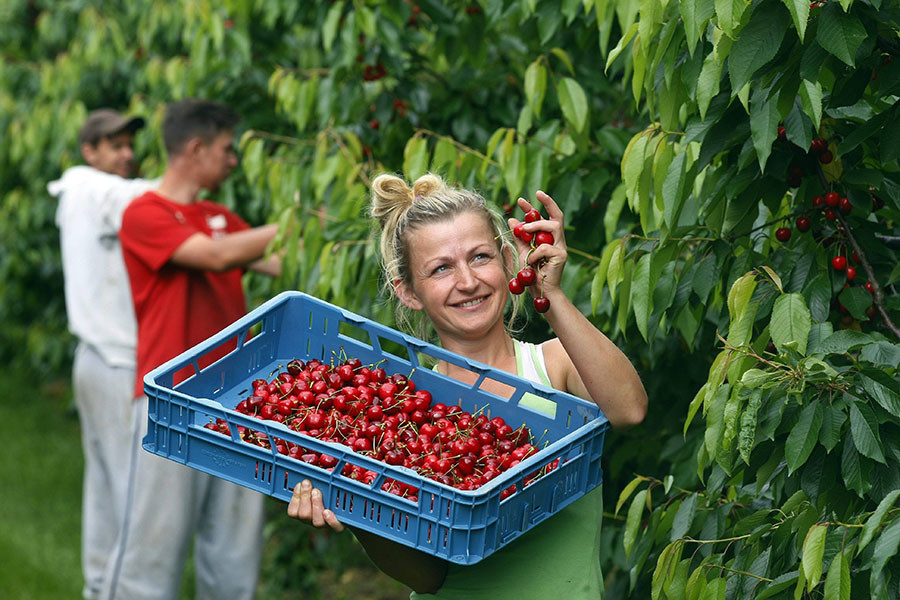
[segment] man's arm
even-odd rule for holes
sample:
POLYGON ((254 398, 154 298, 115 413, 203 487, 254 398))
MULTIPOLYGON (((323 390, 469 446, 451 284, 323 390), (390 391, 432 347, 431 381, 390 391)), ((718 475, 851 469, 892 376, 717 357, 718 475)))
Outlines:
POLYGON ((170 262, 181 267, 218 272, 222 272, 235 268, 245 268, 258 261, 264 256, 266 248, 277 233, 277 225, 272 224, 228 234, 220 238, 214 239, 203 233, 198 232, 187 238, 171 255, 170 262))
POLYGON ((247 269, 256 272, 274 277, 280 276, 282 271, 282 258, 279 256, 274 254, 268 257, 260 259, 252 262, 247 265, 247 269))

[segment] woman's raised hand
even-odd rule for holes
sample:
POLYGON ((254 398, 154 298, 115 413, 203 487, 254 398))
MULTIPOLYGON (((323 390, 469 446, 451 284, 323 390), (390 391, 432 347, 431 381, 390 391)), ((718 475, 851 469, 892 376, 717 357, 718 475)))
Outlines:
MULTIPOLYGON (((532 248, 532 244, 516 237, 515 241, 522 266, 529 265, 538 272, 535 283, 530 287, 534 296, 551 295, 559 289, 563 270, 567 257, 567 247, 565 242, 563 213, 553 199, 542 191, 537 191, 536 198, 546 210, 547 218, 526 222, 513 218, 507 219, 511 230, 521 223, 524 231, 535 236, 541 231, 552 235, 553 243, 542 243, 532 248)), ((523 198, 518 198, 518 204, 520 209, 527 213, 537 207, 523 198)), ((536 236, 535 243, 541 239, 536 236)))
POLYGON ((321 491, 313 487, 309 480, 304 480, 295 486, 288 508, 288 516, 307 522, 316 527, 328 526, 335 531, 339 532, 344 530, 344 526, 337 518, 333 511, 324 508, 323 497, 321 491))

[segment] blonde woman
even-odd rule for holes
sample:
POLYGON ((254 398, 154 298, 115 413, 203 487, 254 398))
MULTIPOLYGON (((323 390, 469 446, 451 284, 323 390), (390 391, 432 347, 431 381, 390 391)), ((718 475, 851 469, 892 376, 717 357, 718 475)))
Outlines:
MULTIPOLYGON (((373 181, 371 215, 378 221, 386 282, 398 302, 398 321, 423 338, 430 327, 444 349, 597 403, 614 427, 640 424, 647 411, 647 397, 638 375, 627 357, 574 306, 559 286, 567 257, 562 212, 549 195, 538 191, 536 196, 549 218, 521 224, 525 232, 533 234, 542 231, 552 234, 553 242, 534 249, 516 237, 514 247, 504 221, 473 191, 449 187, 438 176, 427 174, 410 185, 398 176, 382 174, 373 181), (510 298, 508 282, 514 275, 515 255, 540 271, 529 291, 549 299, 549 308, 544 314, 557 337, 536 346, 512 338, 505 319, 510 298)), ((468 566, 456 565, 361 530, 353 531, 379 569, 413 589, 412 599, 556 598, 596 600, 603 593, 598 551, 602 506, 599 487, 481 562, 468 566)), ((289 515, 319 527, 344 528, 332 511, 324 509, 321 493, 305 481, 297 485, 288 508, 289 515)), ((436 367, 441 373, 472 383, 476 374, 441 361, 436 367)), ((520 402, 552 414, 554 404, 528 394, 520 402)), ((526 213, 536 207, 522 198, 518 205, 526 213)), ((508 219, 510 229, 520 225, 517 219, 508 219)))

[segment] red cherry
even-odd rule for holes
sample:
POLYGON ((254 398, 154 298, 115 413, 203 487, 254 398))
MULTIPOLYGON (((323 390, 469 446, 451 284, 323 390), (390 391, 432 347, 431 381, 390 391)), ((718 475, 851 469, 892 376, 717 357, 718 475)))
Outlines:
POLYGON ((517 277, 511 279, 508 284, 509 290, 512 293, 518 295, 523 294, 524 290, 523 284, 521 283, 517 277))
POLYGON ((792 233, 790 228, 783 227, 776 229, 775 235, 778 240, 783 243, 787 242, 790 238, 792 233))
POLYGON ((850 281, 854 280, 856 276, 856 272, 855 268, 851 266, 847 266, 846 269, 846 278, 849 282, 850 281))
POLYGON ((524 242, 529 244, 534 237, 534 234, 530 232, 524 231, 524 223, 518 223, 513 230, 513 234, 524 242))
POLYGON ((836 213, 830 208, 826 209, 825 208, 824 214, 825 218, 830 221, 834 221, 836 218, 836 213))
POLYGON ((541 219, 541 215, 537 209, 532 209, 526 213, 524 219, 526 223, 529 223, 537 221, 541 219))
POLYGON ((840 256, 836 256, 831 260, 832 267, 836 270, 840 271, 845 269, 847 265, 846 257, 840 256))
POLYGON ((874 287, 871 282, 866 282, 864 286, 865 288, 869 293, 874 295, 874 287))
POLYGON ((784 126, 778 126, 777 129, 777 135, 778 139, 783 140, 787 139, 786 138, 786 130, 784 126))
POLYGON ((811 225, 810 219, 806 217, 799 217, 796 221, 796 226, 798 230, 802 233, 808 231, 811 225))
POLYGON ((534 298, 533 303, 535 310, 539 313, 544 313, 548 311, 550 307, 550 302, 548 298, 541 296, 534 298))
POLYGON ((536 272, 532 267, 527 267, 521 270, 520 270, 516 277, 516 278, 523 286, 527 286, 531 285, 535 282, 536 278, 536 272))
POLYGON ((838 206, 840 197, 838 193, 834 192, 830 192, 825 195, 825 203, 830 207, 834 207, 838 206))
POLYGON ((554 243, 554 239, 552 234, 548 232, 544 231, 540 231, 535 234, 535 245, 538 246, 544 244, 548 244, 552 245, 554 243))
POLYGON ((831 151, 825 150, 819 154, 819 161, 823 164, 827 164, 831 163, 833 159, 833 155, 831 151))
POLYGON ((822 206, 825 202, 825 199, 821 196, 815 196, 812 202, 814 207, 818 207, 822 206))
POLYGON ((841 197, 839 200, 839 208, 843 214, 849 214, 852 209, 852 205, 847 197, 841 197))
POLYGON ((369 123, 370 128, 377 130, 379 128, 380 124, 379 120, 377 119, 372 119, 369 123))

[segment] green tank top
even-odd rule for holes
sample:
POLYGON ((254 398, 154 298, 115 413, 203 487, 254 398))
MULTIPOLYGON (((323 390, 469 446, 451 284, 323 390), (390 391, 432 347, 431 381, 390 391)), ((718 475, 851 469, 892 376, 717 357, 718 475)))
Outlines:
MULTIPOLYGON (((570 600, 597 600, 602 597, 603 587, 599 550, 602 515, 602 488, 598 487, 574 503, 478 563, 466 566, 450 563, 444 585, 434 594, 411 594, 410 600, 479 600, 483 599, 540 600, 563 598, 570 600)), ((549 385, 540 349, 532 344, 516 341, 517 375, 534 382, 549 385)), ((555 403, 527 393, 519 402, 551 415, 555 413, 555 403)))

